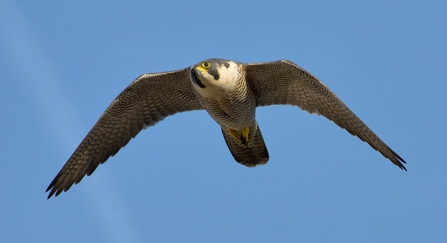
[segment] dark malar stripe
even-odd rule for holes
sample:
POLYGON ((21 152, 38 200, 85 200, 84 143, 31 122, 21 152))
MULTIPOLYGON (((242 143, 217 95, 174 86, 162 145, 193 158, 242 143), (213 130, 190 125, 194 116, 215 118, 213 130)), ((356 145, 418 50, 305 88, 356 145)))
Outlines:
POLYGON ((191 69, 190 74, 191 72, 191 77, 193 82, 199 86, 201 88, 206 88, 206 87, 200 80, 197 76, 194 70, 191 69))

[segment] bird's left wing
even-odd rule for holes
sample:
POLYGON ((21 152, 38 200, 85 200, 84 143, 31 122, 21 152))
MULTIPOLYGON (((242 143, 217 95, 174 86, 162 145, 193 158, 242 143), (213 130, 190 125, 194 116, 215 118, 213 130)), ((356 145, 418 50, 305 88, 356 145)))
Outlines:
POLYGON ((389 147, 339 99, 336 95, 319 80, 311 74, 292 62, 285 60, 263 63, 243 64, 246 74, 247 85, 252 89, 256 97, 257 106, 263 106, 279 104, 287 104, 297 106, 311 113, 321 114, 355 136, 366 142, 373 148, 378 151, 400 168, 406 170, 403 164, 405 161, 389 147))
POLYGON ((154 125, 168 116, 179 112, 203 109, 197 99, 190 81, 189 72, 189 67, 185 69, 169 72, 149 74, 145 74, 139 77, 134 81, 123 91, 119 94, 102 115, 48 187, 46 191, 51 190, 48 196, 49 199, 53 194, 58 195, 63 191, 67 191, 72 185, 80 182, 85 175, 91 175, 100 163, 104 163, 109 157, 114 155, 142 130, 143 128, 154 125))

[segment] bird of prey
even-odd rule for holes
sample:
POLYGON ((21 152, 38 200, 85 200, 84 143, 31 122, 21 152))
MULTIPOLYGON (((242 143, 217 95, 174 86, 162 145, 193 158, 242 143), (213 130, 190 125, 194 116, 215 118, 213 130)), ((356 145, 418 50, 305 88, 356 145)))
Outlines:
POLYGON ((174 71, 144 74, 140 76, 115 98, 80 144, 45 191, 50 191, 48 198, 68 190, 72 185, 80 182, 85 175, 91 175, 99 165, 115 154, 143 129, 154 125, 168 116, 181 112, 196 110, 205 110, 220 126, 225 141, 234 159, 241 164, 251 167, 268 163, 269 155, 255 116, 256 107, 272 105, 294 105, 310 113, 322 115, 350 133, 368 144, 401 169, 406 170, 403 159, 389 147, 371 130, 322 82, 299 66, 287 60, 261 63, 244 63, 220 59, 207 59, 190 67, 174 71))

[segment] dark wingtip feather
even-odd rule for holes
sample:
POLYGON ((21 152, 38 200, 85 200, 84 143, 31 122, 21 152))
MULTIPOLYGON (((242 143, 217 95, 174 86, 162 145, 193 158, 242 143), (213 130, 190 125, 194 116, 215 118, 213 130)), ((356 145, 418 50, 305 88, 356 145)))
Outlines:
POLYGON ((394 160, 390 160, 401 169, 407 171, 406 167, 403 165, 406 164, 406 161, 395 152, 391 149, 390 150, 394 157, 394 160))
POLYGON ((51 183, 50 183, 45 192, 51 191, 50 192, 47 198, 48 199, 50 199, 53 195, 55 192, 55 188, 54 188, 56 181, 58 177, 59 176, 56 176, 51 183))
MULTIPOLYGON (((54 188, 53 191, 52 189, 47 198, 47 200, 51 198, 55 192, 54 188)), ((47 192, 51 189, 49 188, 45 191, 47 192)))
MULTIPOLYGON (((407 171, 406 167, 401 163, 396 165, 401 169, 405 171, 407 171)), ((407 162, 403 161, 401 162, 405 163, 407 162)))

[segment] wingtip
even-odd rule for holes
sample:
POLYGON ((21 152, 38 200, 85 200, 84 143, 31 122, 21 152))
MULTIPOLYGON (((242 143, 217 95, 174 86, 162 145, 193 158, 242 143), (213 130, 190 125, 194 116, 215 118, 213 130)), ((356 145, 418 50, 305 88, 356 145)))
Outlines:
MULTIPOLYGON (((47 197, 47 200, 51 198, 53 196, 54 192, 55 191, 51 191, 47 197)), ((48 189, 45 191, 48 192, 48 189)))
POLYGON ((49 199, 53 196, 56 197, 64 191, 67 191, 65 190, 58 190, 54 188, 52 188, 47 198, 48 199, 49 199))
POLYGON ((54 188, 57 177, 56 175, 56 179, 55 177, 53 180, 49 185, 45 191, 46 192, 50 191, 49 195, 48 195, 47 199, 50 199, 53 195, 55 193, 55 189, 54 188))
MULTIPOLYGON (((399 167, 399 168, 405 171, 407 171, 406 167, 402 164, 401 164, 397 166, 399 167)), ((405 162, 404 161, 404 163, 405 163, 405 162)))
POLYGON ((392 149, 391 151, 394 156, 395 160, 394 162, 393 160, 391 161, 395 164, 401 169, 405 171, 407 171, 406 167, 403 165, 408 163, 407 162, 395 152, 392 149))

